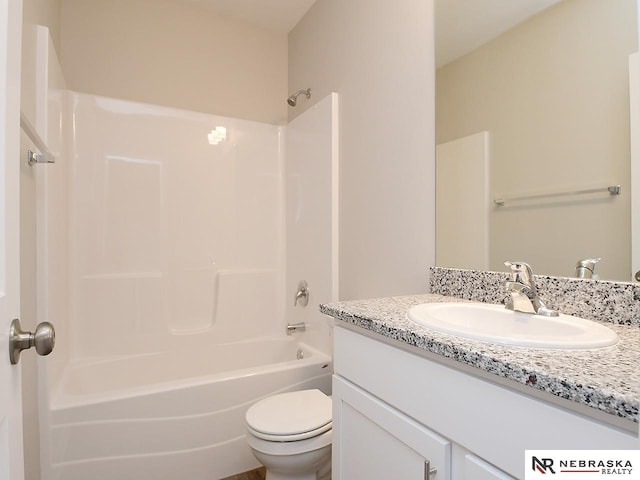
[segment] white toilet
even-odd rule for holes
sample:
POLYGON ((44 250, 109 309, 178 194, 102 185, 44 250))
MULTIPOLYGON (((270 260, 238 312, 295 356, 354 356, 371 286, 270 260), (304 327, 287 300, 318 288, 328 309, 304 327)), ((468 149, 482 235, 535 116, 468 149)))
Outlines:
POLYGON ((246 414, 248 430, 248 441, 255 457, 267 468, 266 480, 329 480, 331 471, 332 413, 332 399, 319 390, 315 389, 279 394, 263 399, 249 408, 246 414))

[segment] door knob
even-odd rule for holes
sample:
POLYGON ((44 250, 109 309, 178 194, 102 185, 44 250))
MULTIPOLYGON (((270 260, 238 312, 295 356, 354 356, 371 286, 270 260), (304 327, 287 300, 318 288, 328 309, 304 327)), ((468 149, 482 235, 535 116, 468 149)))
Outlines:
POLYGON ((33 347, 35 347, 37 353, 42 356, 47 355, 53 350, 55 343, 55 330, 52 324, 48 322, 43 322, 38 325, 34 333, 22 330, 18 319, 14 319, 11 324, 9 338, 9 348, 10 362, 14 365, 18 363, 21 351, 33 347))
POLYGON ((634 276, 636 281, 640 282, 640 270, 636 272, 634 276))

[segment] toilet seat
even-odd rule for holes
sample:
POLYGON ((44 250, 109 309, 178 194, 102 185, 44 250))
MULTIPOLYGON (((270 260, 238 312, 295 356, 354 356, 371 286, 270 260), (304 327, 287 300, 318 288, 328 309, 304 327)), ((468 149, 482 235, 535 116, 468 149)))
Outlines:
POLYGON ((257 431, 249 426, 248 429, 251 434, 256 437, 264 440, 276 442, 290 442, 303 440, 315 437, 332 429, 332 424, 330 421, 329 423, 321 427, 320 428, 297 434, 281 435, 267 434, 263 432, 257 431))
POLYGON ((256 437, 264 440, 278 442, 290 442, 304 440, 321 435, 332 428, 332 400, 318 389, 305 390, 274 395, 258 402, 248 409, 246 419, 250 433, 256 437))
POLYGON ((264 440, 256 437, 251 434, 247 436, 248 443, 253 450, 266 454, 276 456, 287 456, 298 455, 326 448, 331 448, 333 431, 330 429, 324 433, 310 439, 288 442, 281 442, 264 440))

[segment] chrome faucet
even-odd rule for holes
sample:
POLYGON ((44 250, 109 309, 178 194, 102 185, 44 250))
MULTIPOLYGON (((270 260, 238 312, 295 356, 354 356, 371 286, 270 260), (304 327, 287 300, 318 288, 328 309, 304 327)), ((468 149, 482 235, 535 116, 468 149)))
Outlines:
POLYGON ((521 262, 512 262, 506 261, 505 265, 511 269, 511 279, 506 281, 504 285, 509 295, 505 302, 505 307, 508 309, 521 312, 553 317, 559 316, 558 311, 548 308, 538 294, 535 284, 531 267, 527 263, 521 262))
POLYGON ((595 274, 595 265, 603 259, 600 258, 586 258, 588 259, 583 259, 577 262, 576 267, 576 277, 588 279, 589 278, 597 279, 599 275, 595 274))

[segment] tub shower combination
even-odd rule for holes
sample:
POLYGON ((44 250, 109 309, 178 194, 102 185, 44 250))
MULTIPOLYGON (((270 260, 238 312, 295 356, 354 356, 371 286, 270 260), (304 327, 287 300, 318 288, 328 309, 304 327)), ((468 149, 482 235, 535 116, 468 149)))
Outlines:
POLYGON ((251 404, 260 399, 278 392, 310 388, 330 389, 331 373, 331 358, 289 337, 285 339, 274 338, 216 346, 208 352, 174 352, 170 354, 151 354, 72 366, 65 373, 51 411, 52 443, 52 458, 58 478, 104 480, 132 478, 166 479, 175 478, 205 479, 220 478, 258 466, 246 443, 244 415, 251 404))
POLYGON ((68 275, 71 318, 59 334, 59 352, 42 365, 48 385, 41 421, 43 479, 52 480, 177 479, 209 480, 229 476, 259 466, 246 443, 244 414, 251 404, 274 393, 312 388, 331 393, 332 360, 327 347, 314 341, 313 335, 329 336, 330 327, 321 316, 315 325, 308 317, 292 318, 285 285, 285 260, 283 127, 73 93, 64 92, 63 125, 70 140, 65 162, 58 162, 67 172, 69 215, 68 275), (285 335, 286 319, 307 324, 307 332, 285 335))

